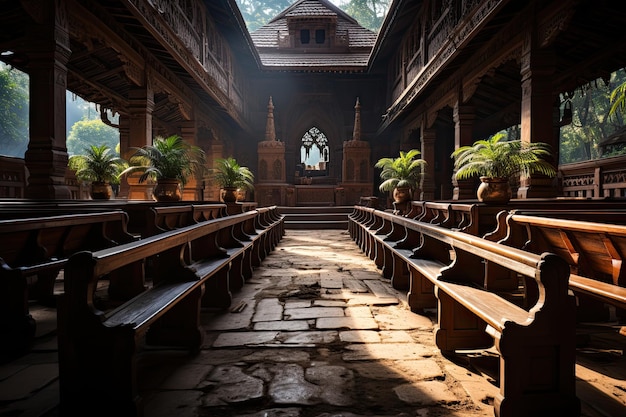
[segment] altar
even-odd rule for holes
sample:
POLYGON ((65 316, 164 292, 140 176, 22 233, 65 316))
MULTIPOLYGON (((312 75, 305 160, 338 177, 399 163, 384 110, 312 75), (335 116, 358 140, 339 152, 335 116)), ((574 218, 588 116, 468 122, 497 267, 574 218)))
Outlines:
POLYGON ((339 205, 336 196, 338 189, 336 185, 324 184, 313 184, 309 185, 294 185, 295 191, 295 198, 296 206, 330 206, 339 205))

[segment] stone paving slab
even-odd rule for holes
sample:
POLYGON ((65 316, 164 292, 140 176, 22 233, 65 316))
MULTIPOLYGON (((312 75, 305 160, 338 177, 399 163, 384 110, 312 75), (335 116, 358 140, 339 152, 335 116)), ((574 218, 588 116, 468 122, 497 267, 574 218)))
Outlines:
POLYGON ((378 329, 378 324, 374 318, 368 317, 331 317, 327 318, 318 318, 316 321, 316 327, 319 329, 361 329, 365 330, 372 329, 378 329))
POLYGON ((10 378, 0 382, 0 403, 6 401, 11 401, 27 399, 29 397, 41 387, 51 383, 58 377, 58 364, 34 364, 29 366, 19 367, 14 374, 10 378))
POLYGON ((254 324, 254 331, 301 331, 309 329, 311 326, 311 322, 306 320, 290 320, 286 321, 259 321, 254 324))

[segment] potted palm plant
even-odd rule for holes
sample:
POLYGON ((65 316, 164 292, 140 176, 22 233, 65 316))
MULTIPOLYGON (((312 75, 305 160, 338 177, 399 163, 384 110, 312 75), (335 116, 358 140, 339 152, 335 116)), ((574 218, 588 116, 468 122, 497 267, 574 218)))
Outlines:
POLYGON ((90 189, 90 195, 92 199, 110 199, 113 194, 111 184, 118 184, 118 174, 124 169, 126 162, 114 153, 111 150, 107 145, 91 145, 85 149, 85 155, 74 155, 69 158, 68 163, 69 168, 75 171, 77 179, 91 182, 90 189))
POLYGON ((153 192, 156 201, 178 201, 182 199, 181 186, 184 187, 190 177, 194 175, 200 177, 204 175, 206 169, 204 152, 200 147, 186 143, 179 135, 173 135, 166 137, 156 136, 152 145, 146 145, 140 148, 134 148, 135 152, 130 159, 130 166, 119 175, 131 174, 140 171, 139 184, 149 179, 156 181, 156 185, 153 192))
POLYGON ((548 177, 553 177, 557 174, 554 166, 545 159, 551 157, 550 145, 542 142, 527 143, 520 140, 507 140, 506 132, 500 132, 486 139, 476 141, 472 146, 464 146, 457 149, 451 155, 454 160, 455 176, 458 180, 466 179, 476 176, 480 177, 481 183, 477 191, 477 196, 479 200, 486 203, 501 204, 507 203, 512 195, 510 181, 513 177, 526 176, 533 174, 542 174, 548 177))
POLYGON ((226 158, 220 158, 215 160, 215 167, 213 170, 213 178, 223 191, 222 198, 224 202, 233 202, 237 201, 237 190, 250 190, 254 189, 254 175, 248 167, 242 166, 232 157, 226 158))
POLYGON ((393 191, 393 198, 396 203, 402 203, 411 200, 415 191, 418 189, 423 173, 423 168, 427 161, 416 157, 421 154, 419 150, 413 149, 407 152, 401 151, 398 157, 394 158, 380 158, 375 165, 376 168, 381 168, 380 177, 383 182, 379 185, 379 190, 384 192, 393 191))

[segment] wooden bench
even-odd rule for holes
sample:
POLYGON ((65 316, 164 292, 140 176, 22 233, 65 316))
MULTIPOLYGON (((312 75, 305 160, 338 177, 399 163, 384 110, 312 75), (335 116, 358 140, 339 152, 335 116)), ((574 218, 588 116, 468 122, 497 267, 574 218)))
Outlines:
POLYGON ((201 306, 227 308, 231 302, 231 280, 239 281, 241 268, 245 268, 246 259, 256 242, 243 234, 243 225, 259 216, 259 211, 253 210, 243 213, 209 220, 166 232, 134 242, 99 251, 77 253, 70 258, 65 271, 65 293, 60 297, 58 312, 61 409, 64 414, 81 413, 97 404, 99 415, 141 415, 141 401, 137 387, 137 362, 144 344, 184 348, 194 353, 202 344, 203 334, 199 320, 201 306), (126 274, 126 280, 145 282, 147 289, 121 305, 108 310, 106 300, 99 298, 100 287, 111 275, 129 268, 136 274, 126 274), (157 263, 150 277, 135 272, 145 270, 132 265, 144 265, 147 259, 154 259, 157 263))
POLYGON ((64 267, 70 255, 82 250, 94 250, 110 247, 135 240, 133 236, 126 232, 127 215, 121 211, 41 217, 7 220, 0 220, 0 327, 2 334, 2 351, 19 353, 28 349, 34 337, 35 323, 29 312, 29 300, 36 300, 43 305, 55 305, 54 287, 57 276, 64 267))
MULTIPOLYGON (((410 211, 403 216, 465 232, 479 236, 483 236, 494 231, 498 224, 496 217, 502 210, 521 210, 525 212, 545 211, 554 213, 554 216, 565 218, 567 213, 571 213, 571 218, 577 218, 579 213, 592 212, 601 212, 626 210, 626 200, 596 200, 574 199, 514 199, 507 205, 503 206, 467 201, 412 201, 410 211)), ((621 219, 616 215, 607 220, 614 223, 622 223, 626 220, 621 219)))
MULTIPOLYGON (((624 222, 626 212, 610 210, 606 211, 571 213, 551 213, 555 215, 578 218, 578 221, 568 218, 546 217, 550 212, 539 212, 519 214, 515 211, 502 213, 499 217, 500 221, 506 224, 507 233, 500 243, 535 253, 546 251, 554 252, 568 262, 571 271, 569 286, 576 294, 591 297, 602 303, 612 305, 622 310, 626 310, 626 265, 623 265, 626 258, 626 225, 622 225, 580 220, 582 218, 594 219, 598 216, 608 222, 615 220, 624 222)), ((580 316, 593 319, 598 309, 583 300, 579 300, 584 308, 580 316)), ((527 295, 531 303, 537 296, 531 286, 527 295)), ((600 316, 607 315, 600 310, 600 316)))
POLYGON ((355 226, 351 230, 356 233, 359 229, 366 234, 354 233, 357 239, 370 240, 369 247, 375 246, 408 270, 410 278, 409 303, 415 312, 435 305, 439 311, 436 332, 436 345, 447 355, 457 350, 495 347, 500 356, 500 392, 494 403, 495 414, 500 417, 535 415, 580 415, 580 405, 575 393, 575 304, 567 286, 569 271, 567 263, 557 255, 550 253, 536 254, 493 242, 476 236, 385 212, 363 208, 370 217, 376 217, 381 220, 374 221, 366 216, 351 218, 375 224, 393 223, 395 228, 403 228, 405 237, 400 240, 386 240, 386 234, 377 234, 371 229, 355 226), (526 308, 516 304, 505 293, 503 297, 498 290, 500 280, 508 281, 511 275, 524 277, 536 286, 540 295, 535 304, 526 308))
POLYGON ((263 259, 273 250, 285 234, 284 221, 284 216, 279 213, 277 206, 271 206, 258 208, 259 216, 256 217, 254 223, 250 222, 245 225, 244 232, 260 242, 254 248, 252 259, 253 261, 253 266, 258 266, 263 259))
POLYGON ((200 222, 208 220, 216 219, 227 215, 226 208, 226 204, 220 203, 209 203, 203 204, 199 203, 197 204, 192 204, 192 216, 195 223, 200 222))

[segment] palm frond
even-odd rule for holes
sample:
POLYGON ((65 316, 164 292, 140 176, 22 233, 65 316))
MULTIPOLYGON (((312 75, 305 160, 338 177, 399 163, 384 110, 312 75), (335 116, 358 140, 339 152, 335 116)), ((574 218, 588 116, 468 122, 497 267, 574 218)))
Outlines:
POLYGON ((225 158, 216 159, 215 162, 216 167, 212 170, 213 174, 213 179, 223 188, 243 188, 249 190, 254 189, 254 176, 252 172, 248 167, 242 166, 232 157, 225 158))
POLYGON ((385 157, 378 160, 374 167, 381 169, 380 178, 383 182, 379 186, 380 191, 390 191, 397 187, 408 187, 415 191, 419 187, 419 183, 422 177, 423 166, 427 163, 423 159, 417 158, 420 154, 420 151, 414 149, 407 151, 400 151, 398 158, 385 157))
POLYGON ((147 145, 140 148, 134 148, 134 153, 130 160, 130 166, 119 175, 125 175, 137 172, 142 173, 139 179, 140 184, 150 178, 157 180, 163 178, 170 178, 179 180, 184 187, 189 177, 194 175, 198 177, 204 176, 206 169, 206 159, 204 151, 197 146, 188 144, 178 135, 172 135, 167 137, 155 137, 152 145, 147 145))
POLYGON ((454 151, 451 156, 454 160, 454 166, 457 179, 465 179, 477 176, 508 178, 518 175, 528 176, 534 173, 539 173, 550 177, 556 175, 556 170, 546 159, 551 156, 551 149, 549 144, 541 142, 526 143, 519 140, 506 140, 506 135, 501 132, 486 139, 478 140, 471 146, 463 146, 454 151))

